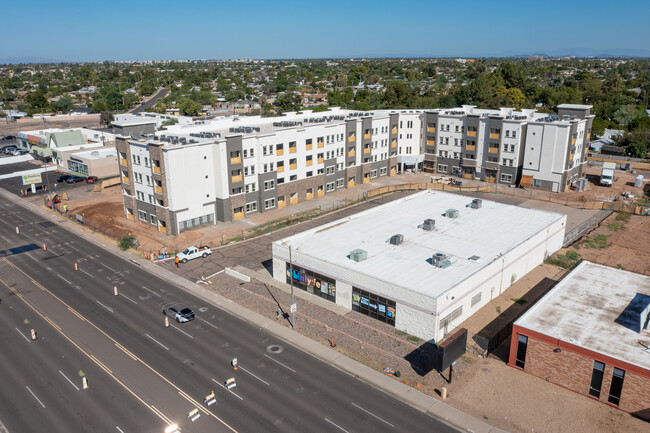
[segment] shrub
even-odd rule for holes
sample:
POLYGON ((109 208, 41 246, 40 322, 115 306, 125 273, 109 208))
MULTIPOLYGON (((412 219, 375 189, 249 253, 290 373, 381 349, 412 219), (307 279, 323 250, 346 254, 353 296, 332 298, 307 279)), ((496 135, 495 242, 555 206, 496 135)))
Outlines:
POLYGON ((132 236, 128 235, 121 237, 118 243, 119 248, 123 250, 124 251, 128 250, 133 244, 135 240, 136 239, 132 236))

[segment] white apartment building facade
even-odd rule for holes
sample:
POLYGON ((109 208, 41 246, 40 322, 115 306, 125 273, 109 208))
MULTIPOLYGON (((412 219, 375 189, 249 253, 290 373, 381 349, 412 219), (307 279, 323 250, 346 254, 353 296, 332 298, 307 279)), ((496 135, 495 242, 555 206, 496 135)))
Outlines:
POLYGON ((471 105, 455 109, 417 110, 380 110, 363 113, 337 109, 322 113, 290 113, 276 118, 246 117, 231 117, 171 126, 167 130, 141 138, 119 137, 116 141, 121 172, 125 216, 154 225, 162 232, 174 235, 186 230, 220 221, 236 220, 256 212, 264 212, 316 198, 325 194, 409 169, 514 185, 520 183, 524 169, 534 170, 532 186, 553 190, 553 185, 565 182, 584 172, 585 155, 593 116, 589 115, 589 106, 573 106, 566 120, 529 110, 516 111, 512 109, 480 110, 471 105), (564 166, 547 161, 548 148, 554 151, 553 161, 559 161, 561 153, 566 157, 564 166), (528 150, 528 139, 541 151, 528 150), (578 138, 570 145, 574 132, 578 138), (551 133, 557 129, 563 133, 551 133))

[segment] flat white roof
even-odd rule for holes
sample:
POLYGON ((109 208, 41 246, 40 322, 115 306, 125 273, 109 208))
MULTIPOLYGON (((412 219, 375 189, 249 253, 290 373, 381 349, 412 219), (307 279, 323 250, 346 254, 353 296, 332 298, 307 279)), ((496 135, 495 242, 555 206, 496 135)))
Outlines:
POLYGON ((111 122, 112 125, 117 126, 123 127, 128 126, 133 126, 147 124, 154 124, 156 123, 156 119, 139 118, 140 119, 131 119, 119 120, 111 122))
POLYGON ((589 262, 584 261, 568 275, 519 319, 514 323, 522 327, 650 370, 650 351, 645 351, 640 342, 650 345, 650 333, 640 334, 640 313, 650 302, 650 277, 589 262))
POLYGON ((433 298, 437 297, 552 224, 566 217, 562 214, 536 210, 483 200, 481 209, 466 208, 472 201, 472 197, 449 193, 427 190, 321 226, 276 242, 275 244, 291 246, 293 250, 326 262, 400 286, 433 298), (430 261, 434 253, 445 253, 452 265, 444 269, 433 266, 430 261), (356 262, 347 257, 354 248, 367 251, 367 260, 356 262), (425 231, 421 227, 425 219, 435 219, 435 231, 425 231), (389 243, 390 237, 396 234, 403 234, 403 243, 397 247, 389 243), (454 219, 443 216, 448 209, 459 210, 459 217, 454 219), (478 255, 478 261, 469 258, 478 255))

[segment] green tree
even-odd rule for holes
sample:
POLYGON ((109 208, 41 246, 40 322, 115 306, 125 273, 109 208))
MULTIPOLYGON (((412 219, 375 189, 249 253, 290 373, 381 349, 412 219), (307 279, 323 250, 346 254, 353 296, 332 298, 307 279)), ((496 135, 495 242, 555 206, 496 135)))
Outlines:
POLYGON ((290 93, 285 93, 279 96, 276 100, 276 105, 278 105, 281 112, 296 112, 300 110, 301 106, 301 99, 299 95, 292 92, 290 93))
POLYGON ((47 99, 44 93, 41 89, 38 89, 26 95, 24 99, 26 103, 27 103, 33 108, 44 108, 48 103, 47 99))
POLYGON ((517 88, 506 88, 502 86, 497 91, 497 96, 499 99, 499 105, 511 107, 515 107, 517 109, 521 109, 523 106, 526 100, 525 96, 522 91, 517 88))
POLYGON ((614 120, 621 125, 626 126, 636 119, 641 117, 645 117, 647 115, 642 108, 636 105, 628 104, 620 107, 614 114, 614 120))
POLYGON ((114 120, 114 116, 112 112, 108 111, 102 111, 100 114, 100 124, 106 126, 104 127, 109 127, 113 120, 114 120))
POLYGON ((65 95, 61 97, 60 97, 58 101, 55 102, 51 105, 58 111, 62 111, 60 112, 66 113, 75 107, 74 106, 71 96, 65 95))
POLYGON ((188 98, 183 98, 177 105, 180 111, 184 115, 198 115, 202 108, 202 105, 188 98))

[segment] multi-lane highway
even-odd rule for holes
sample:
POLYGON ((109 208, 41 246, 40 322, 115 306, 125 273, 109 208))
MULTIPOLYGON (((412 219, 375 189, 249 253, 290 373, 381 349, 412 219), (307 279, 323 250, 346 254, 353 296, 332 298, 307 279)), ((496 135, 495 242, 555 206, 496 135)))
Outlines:
POLYGON ((317 359, 276 338, 272 334, 143 270, 137 264, 113 254, 20 206, 6 201, 0 203, 0 261, 0 373, 5 378, 0 389, 0 420, 10 432, 52 431, 161 432, 171 423, 177 423, 184 432, 256 432, 265 431, 336 432, 398 431, 419 432, 453 432, 454 428, 317 359), (169 327, 164 327, 163 305, 180 302, 194 309, 197 319, 180 325, 172 320, 169 327), (206 406, 202 400, 214 390, 216 404, 206 406), (201 416, 192 423, 186 414, 197 407, 201 416), (237 387, 228 390, 223 383, 233 376, 237 387), (236 356, 240 368, 234 371, 230 363, 236 356), (37 332, 37 340, 31 339, 31 328, 37 332), (89 389, 81 387, 85 376, 89 389))

